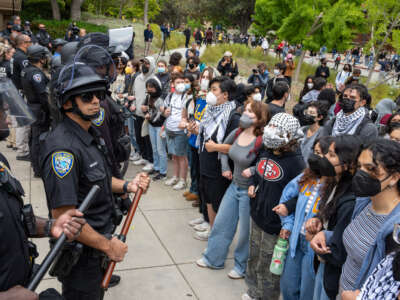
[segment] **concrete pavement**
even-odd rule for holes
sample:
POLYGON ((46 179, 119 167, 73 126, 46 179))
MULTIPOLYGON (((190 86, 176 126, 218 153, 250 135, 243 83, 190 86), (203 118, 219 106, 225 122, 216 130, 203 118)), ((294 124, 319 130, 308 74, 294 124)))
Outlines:
MULTIPOLYGON (((142 197, 127 242, 129 249, 124 262, 117 264, 116 271, 122 278, 119 286, 109 289, 104 299, 167 300, 202 299, 211 300, 215 299, 224 300, 239 299, 246 290, 245 280, 233 280, 228 278, 227 274, 233 266, 232 249, 230 253, 224 270, 214 270, 199 268, 195 263, 207 245, 205 241, 198 241, 193 238, 193 229, 187 225, 188 221, 199 216, 197 208, 192 208, 191 203, 186 201, 181 195, 183 191, 175 191, 160 182, 152 182, 148 193, 142 197)), ((6 148, 4 141, 0 146, 0 150, 9 160, 14 176, 21 181, 26 193, 25 203, 31 203, 36 215, 46 217, 48 213, 42 179, 33 178, 33 173, 29 163, 15 160, 16 152, 6 148)), ((48 239, 32 239, 38 246, 40 256, 36 262, 40 263, 49 250, 48 239)), ((47 276, 40 285, 37 291, 41 291, 52 286, 61 292, 61 286, 57 280, 47 276)), ((132 178, 140 169, 130 163, 126 179, 132 178)), ((171 164, 168 170, 173 170, 171 164)), ((231 248, 234 249, 235 240, 231 248)))

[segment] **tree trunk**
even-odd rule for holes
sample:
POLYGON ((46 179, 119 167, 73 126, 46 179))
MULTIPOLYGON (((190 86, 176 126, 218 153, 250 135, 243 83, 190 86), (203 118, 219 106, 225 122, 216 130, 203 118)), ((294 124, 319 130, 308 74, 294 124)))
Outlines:
POLYGON ((118 17, 120 19, 122 19, 122 12, 123 6, 125 2, 126 1, 122 0, 120 1, 120 5, 118 17))
POLYGON ((81 5, 83 4, 84 0, 72 0, 71 3, 71 7, 70 12, 71 20, 75 21, 79 21, 81 17, 81 5))
POLYGON ((302 52, 297 65, 294 78, 293 81, 295 83, 299 82, 298 81, 299 75, 300 75, 301 67, 303 63, 306 53, 306 50, 302 50, 302 52))
POLYGON ((59 5, 57 1, 58 0, 52 0, 50 1, 51 3, 53 19, 55 20, 59 20, 57 21, 61 20, 61 17, 59 5))
POLYGON ((374 59, 372 67, 369 71, 368 76, 366 83, 367 88, 372 78, 373 73, 375 69, 375 66, 378 60, 378 57, 386 42, 388 38, 391 34, 393 30, 394 27, 398 25, 397 24, 399 21, 400 16, 400 12, 399 12, 391 24, 389 28, 386 32, 385 36, 382 42, 377 49, 377 51, 374 56, 374 59))
POLYGON ((145 0, 144 5, 144 25, 146 26, 148 23, 148 4, 149 0, 145 0))

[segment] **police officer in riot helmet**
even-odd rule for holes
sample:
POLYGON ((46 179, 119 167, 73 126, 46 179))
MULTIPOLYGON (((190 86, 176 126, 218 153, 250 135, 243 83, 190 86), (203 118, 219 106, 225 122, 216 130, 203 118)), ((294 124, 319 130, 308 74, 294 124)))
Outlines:
POLYGON ((100 113, 100 101, 105 98, 106 88, 106 81, 95 73, 90 67, 82 63, 75 63, 65 66, 60 73, 57 86, 57 100, 58 106, 64 115, 64 119, 59 123, 55 129, 41 136, 41 159, 42 173, 49 209, 52 216, 56 217, 67 210, 78 206, 83 200, 83 196, 88 192, 92 185, 96 184, 101 187, 101 191, 92 201, 91 205, 85 214, 87 222, 78 240, 78 244, 71 248, 64 249, 61 257, 69 257, 66 253, 73 251, 79 245, 84 246, 74 265, 67 261, 70 266, 68 271, 61 269, 55 271, 63 286, 63 295, 66 300, 93 299, 102 299, 103 295, 100 285, 103 274, 102 263, 105 257, 117 262, 122 261, 127 251, 127 245, 114 237, 110 240, 105 237, 113 231, 116 212, 116 206, 112 196, 113 192, 124 193, 135 193, 140 186, 146 192, 150 179, 145 173, 139 174, 131 181, 120 180, 112 176, 109 162, 107 158, 105 144, 92 120, 98 118, 100 113))
POLYGON ((58 38, 54 40, 52 44, 54 52, 50 62, 51 69, 61 66, 61 53, 62 49, 67 43, 68 42, 63 39, 58 38))
POLYGON ((40 45, 36 44, 29 47, 27 53, 28 54, 29 66, 23 69, 21 73, 22 78, 21 81, 24 95, 26 96, 28 105, 34 114, 36 119, 36 120, 31 126, 31 131, 29 144, 30 154, 30 158, 35 177, 40 177, 39 156, 40 149, 39 140, 40 134, 49 130, 51 121, 50 119, 49 98, 49 90, 48 88, 49 80, 43 71, 44 66, 47 64, 49 53, 48 49, 40 45))
MULTIPOLYGON (((0 214, 1 218, 0 235, 0 299, 10 299, 23 300, 38 299, 38 295, 24 288, 28 283, 29 279, 32 274, 33 258, 37 255, 35 246, 27 239, 31 237, 53 237, 57 238, 64 232, 70 241, 79 235, 85 221, 82 217, 82 213, 75 209, 68 210, 54 221, 34 216, 32 206, 23 204, 24 191, 20 182, 13 175, 9 164, 4 155, 0 152, 0 214)), ((9 133, 7 122, 7 114, 15 118, 18 124, 25 125, 32 123, 34 119, 27 106, 10 80, 3 77, 0 81, 0 140, 5 140, 9 133)), ((43 295, 56 297, 55 290, 48 290, 43 295)))
POLYGON ((21 77, 21 70, 28 66, 29 62, 27 56, 27 51, 28 47, 32 45, 32 40, 28 35, 22 34, 16 38, 16 49, 15 53, 13 57, 13 71, 12 80, 15 86, 18 90, 22 90, 21 77))

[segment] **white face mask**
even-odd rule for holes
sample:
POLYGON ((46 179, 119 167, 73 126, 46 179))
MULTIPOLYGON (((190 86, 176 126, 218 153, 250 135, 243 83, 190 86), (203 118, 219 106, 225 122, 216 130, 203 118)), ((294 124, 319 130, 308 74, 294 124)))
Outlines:
POLYGON ((217 98, 211 91, 207 93, 206 99, 206 103, 210 105, 216 105, 217 103, 217 98))
POLYGON ((186 87, 184 83, 180 83, 178 84, 177 84, 175 88, 177 92, 181 93, 185 92, 186 88, 186 87))
POLYGON ((253 100, 256 101, 261 101, 262 100, 262 96, 261 93, 257 93, 253 95, 253 100))
POLYGON ((279 75, 280 74, 280 70, 278 69, 274 69, 274 71, 273 71, 275 76, 279 75))
POLYGON ((207 91, 209 86, 209 82, 211 82, 207 79, 202 79, 201 82, 200 87, 202 91, 207 91))
POLYGON ((313 83, 307 83, 308 88, 311 89, 313 88, 313 83))

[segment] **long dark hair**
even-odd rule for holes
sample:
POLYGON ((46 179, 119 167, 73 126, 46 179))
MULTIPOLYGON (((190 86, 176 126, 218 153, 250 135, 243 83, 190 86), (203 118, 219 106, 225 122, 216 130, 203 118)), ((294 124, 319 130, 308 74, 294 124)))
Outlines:
POLYGON ((319 210, 319 216, 323 221, 327 221, 335 214, 337 201, 351 189, 352 179, 357 164, 357 160, 361 147, 361 141, 358 137, 350 135, 343 135, 341 136, 333 137, 330 145, 333 143, 337 155, 342 166, 346 166, 347 168, 341 175, 338 181, 335 177, 328 178, 322 189, 319 210), (328 204, 328 200, 335 186, 336 186, 335 194, 332 200, 328 204))

